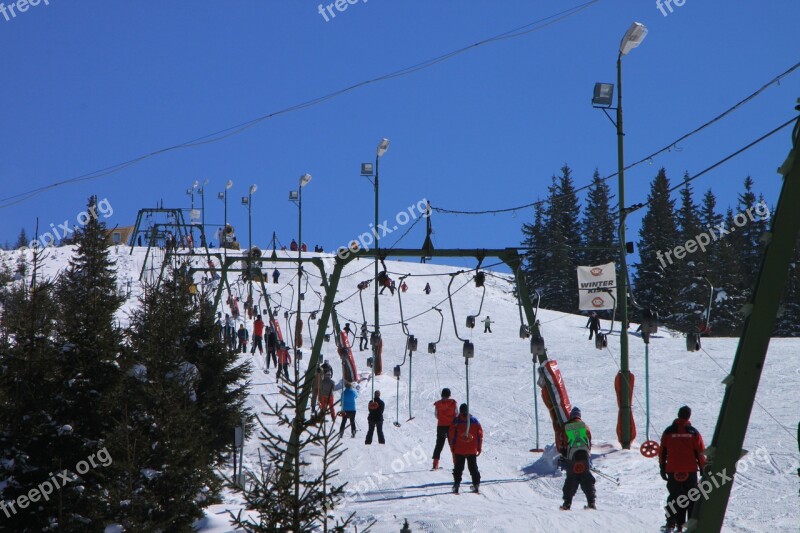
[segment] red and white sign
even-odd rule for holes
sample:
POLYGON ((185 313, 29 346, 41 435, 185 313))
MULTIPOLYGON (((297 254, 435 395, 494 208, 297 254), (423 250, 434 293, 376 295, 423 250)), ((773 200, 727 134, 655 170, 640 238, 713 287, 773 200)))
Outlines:
POLYGON ((594 266, 577 266, 577 274, 579 293, 579 310, 591 310, 612 309, 615 307, 616 289, 616 275, 615 262, 594 266))

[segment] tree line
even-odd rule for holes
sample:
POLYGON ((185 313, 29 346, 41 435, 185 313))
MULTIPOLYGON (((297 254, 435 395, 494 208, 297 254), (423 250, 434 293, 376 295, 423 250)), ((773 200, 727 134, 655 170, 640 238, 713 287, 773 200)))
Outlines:
MULTIPOLYGON (((676 198, 669 192, 673 187, 665 169, 661 168, 652 180, 638 237, 627 236, 635 245, 640 260, 630 264, 632 295, 639 306, 657 310, 662 324, 686 332, 706 331, 713 335, 737 336, 745 320, 741 309, 752 293, 763 250, 762 236, 768 229, 772 208, 753 189, 754 182, 750 176, 745 178, 735 205, 720 211, 713 190, 706 190, 697 202, 694 189, 685 173, 676 198), (710 300, 711 323, 705 324, 710 300)), ((540 291, 544 307, 570 313, 577 312, 578 295, 576 269, 577 265, 595 265, 619 261, 618 215, 610 185, 595 171, 582 208, 570 168, 565 165, 558 176, 552 176, 546 199, 535 206, 532 221, 522 225, 523 245, 526 249, 524 266, 525 280, 530 291, 540 291)), ((800 332, 800 266, 799 247, 795 247, 789 280, 775 331, 776 336, 797 336, 800 332)), ((631 304, 635 321, 639 311, 631 304)))

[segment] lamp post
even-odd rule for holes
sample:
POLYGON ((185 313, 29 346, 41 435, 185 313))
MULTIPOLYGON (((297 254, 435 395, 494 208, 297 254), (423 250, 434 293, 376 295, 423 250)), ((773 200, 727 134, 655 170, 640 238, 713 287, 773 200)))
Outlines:
MULTIPOLYGON (((189 219, 190 217, 190 224, 192 223, 192 217, 194 213, 194 195, 195 191, 199 186, 199 180, 194 180, 192 187, 186 190, 186 194, 191 197, 190 214, 189 219)), ((194 238, 193 233, 193 229, 190 225, 190 231, 189 232, 191 236, 193 241, 194 238)))
MULTIPOLYGON (((619 415, 621 431, 620 442, 623 449, 630 449, 631 437, 631 423, 630 383, 627 305, 628 301, 627 272, 627 248, 625 232, 626 216, 624 189, 624 138, 622 96, 622 57, 641 44, 647 34, 647 29, 642 23, 634 22, 626 32, 620 44, 617 62, 617 101, 615 126, 617 131, 619 215, 619 242, 620 264, 617 300, 620 306, 621 331, 620 336, 620 406, 619 415)), ((610 117, 605 109, 610 108, 613 98, 613 84, 597 83, 594 90, 593 105, 602 109, 610 117)))
POLYGON ((209 181, 208 179, 204 179, 203 186, 198 189, 198 193, 201 197, 201 232, 200 236, 201 242, 201 246, 205 248, 207 244, 205 234, 205 219, 204 196, 204 190, 209 181))
MULTIPOLYGON (((250 187, 248 191, 248 196, 240 198, 242 205, 247 206, 248 214, 248 254, 252 247, 252 229, 251 218, 252 196, 257 190, 257 185, 253 183, 250 187)), ((249 267, 249 261, 248 264, 249 267)))
POLYGON ((301 281, 303 272, 302 259, 302 189, 311 181, 312 176, 306 173, 299 178, 299 186, 297 191, 290 191, 289 196, 289 200, 296 203, 298 207, 298 291, 297 314, 295 330, 295 372, 297 372, 298 355, 300 351, 297 339, 302 337, 298 329, 301 322, 301 303, 303 299, 302 285, 301 281))
MULTIPOLYGON (((375 330, 374 334, 372 374, 372 397, 374 397, 374 388, 375 366, 378 356, 378 351, 380 347, 379 304, 378 272, 379 252, 380 248, 379 243, 380 236, 378 230, 379 196, 379 164, 380 158, 387 152, 390 140, 384 137, 379 143, 376 152, 375 168, 373 185, 374 185, 375 203, 373 232, 375 237, 375 249, 376 251, 374 263, 374 320, 375 330)), ((368 178, 372 176, 371 164, 363 162, 361 174, 368 178)))
POLYGON ((226 233, 228 224, 227 219, 227 192, 233 185, 232 180, 228 180, 224 191, 218 194, 218 199, 223 200, 224 204, 224 224, 223 229, 220 235, 220 246, 223 247, 224 253, 224 259, 227 260, 227 238, 226 233), (226 241, 223 246, 223 240, 226 241))

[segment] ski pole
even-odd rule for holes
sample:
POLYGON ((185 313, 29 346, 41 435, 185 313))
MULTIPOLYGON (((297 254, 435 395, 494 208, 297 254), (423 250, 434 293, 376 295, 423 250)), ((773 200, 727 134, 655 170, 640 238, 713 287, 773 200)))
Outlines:
POLYGON ((619 485, 619 479, 606 474, 594 468, 590 468, 591 471, 597 474, 601 477, 608 480, 613 482, 617 485, 619 485))

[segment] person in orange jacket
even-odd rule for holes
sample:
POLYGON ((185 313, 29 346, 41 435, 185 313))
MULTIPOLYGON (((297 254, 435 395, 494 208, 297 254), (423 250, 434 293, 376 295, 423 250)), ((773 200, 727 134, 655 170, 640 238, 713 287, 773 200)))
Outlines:
POLYGON ((459 408, 459 414, 453 421, 449 429, 448 438, 450 446, 454 459, 454 467, 453 474, 454 480, 453 493, 458 493, 464 467, 466 461, 471 476, 472 484, 471 491, 478 493, 481 478, 477 463, 477 457, 482 453, 483 437, 482 427, 477 419, 469 414, 467 403, 462 403, 459 408))
POLYGON ((441 399, 434 403, 435 410, 434 413, 437 419, 437 432, 435 448, 433 454, 433 465, 432 469, 435 470, 439 468, 439 464, 441 452, 448 437, 450 427, 457 413, 457 402, 451 398, 451 392, 449 388, 443 388, 441 392, 441 399))
POLYGON ((706 465, 705 448, 702 436, 690 423, 691 409, 687 406, 682 406, 678 412, 678 416, 662 435, 659 456, 660 472, 662 479, 666 481, 669 494, 666 508, 667 530, 682 531, 685 523, 691 514, 695 501, 686 497, 690 491, 697 488, 698 482, 697 470, 703 471, 706 465), (682 501, 688 501, 688 505, 681 505, 676 501, 683 496, 682 501))

